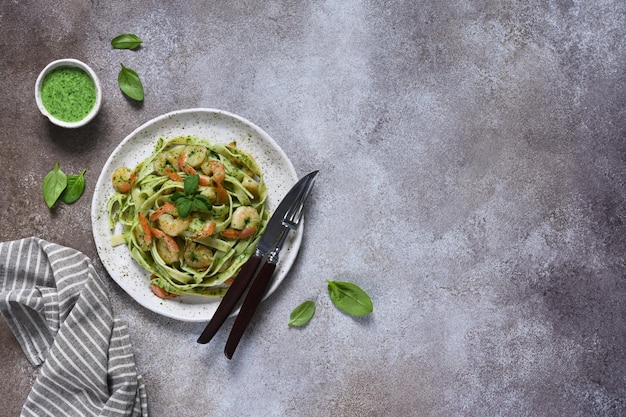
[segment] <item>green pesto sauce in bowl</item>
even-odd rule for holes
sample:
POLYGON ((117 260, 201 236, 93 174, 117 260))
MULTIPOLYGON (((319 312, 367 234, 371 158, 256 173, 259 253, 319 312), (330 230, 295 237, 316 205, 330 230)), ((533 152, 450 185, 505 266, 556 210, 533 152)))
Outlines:
POLYGON ((41 102, 50 115, 59 120, 66 122, 77 122, 85 118, 93 108, 96 102, 96 87, 94 82, 88 74, 80 68, 69 66, 61 66, 52 70, 44 77, 41 88, 41 102))

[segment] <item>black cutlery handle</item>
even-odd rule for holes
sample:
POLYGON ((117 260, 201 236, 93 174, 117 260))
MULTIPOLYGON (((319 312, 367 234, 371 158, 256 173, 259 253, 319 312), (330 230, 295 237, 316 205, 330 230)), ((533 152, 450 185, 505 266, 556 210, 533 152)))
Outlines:
POLYGON ((208 343, 226 320, 245 291, 256 271, 260 263, 262 258, 255 254, 248 259, 224 296, 212 318, 207 325, 203 332, 196 342, 203 344, 208 343))
POLYGON ((266 262, 261 268, 256 278, 252 284, 244 301, 232 329, 226 344, 224 352, 227 358, 231 359, 233 354, 236 349, 241 338, 266 292, 276 267, 276 263, 272 263, 266 262))

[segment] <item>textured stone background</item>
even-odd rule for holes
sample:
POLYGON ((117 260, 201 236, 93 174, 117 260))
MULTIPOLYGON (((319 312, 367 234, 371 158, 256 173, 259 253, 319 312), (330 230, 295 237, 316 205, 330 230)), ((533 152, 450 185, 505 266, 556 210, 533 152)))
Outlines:
MULTIPOLYGON (((183 108, 210 107, 235 112, 261 126, 280 144, 300 174, 321 169, 308 210, 305 236, 300 255, 288 279, 261 307, 232 362, 221 354, 228 332, 221 332, 210 345, 195 344, 204 324, 175 322, 143 309, 109 279, 115 313, 129 322, 138 364, 146 382, 151 416, 626 416, 626 277, 625 273, 626 87, 626 7, 624 1, 514 0, 434 1, 127 1, 14 1, 0 2, 0 156, 2 165, 0 227, 3 241, 34 235, 85 251, 103 276, 90 229, 90 202, 100 169, 117 144, 138 126, 163 113, 183 108), (87 128, 71 131, 54 127, 38 114, 33 95, 36 76, 49 61, 69 56, 85 61, 98 72, 106 96, 101 114, 87 128), (57 159, 68 172, 88 167, 86 193, 78 203, 49 211, 41 198, 41 181, 57 159), (373 297, 375 313, 357 321, 336 311, 326 295, 325 278, 356 282, 373 297), (122 97, 116 82, 120 62, 138 71, 144 82, 147 98, 139 106, 122 97), (317 300, 317 314, 305 329, 291 329, 286 326, 291 309, 306 299, 317 300), (125 31, 139 34, 145 44, 135 52, 112 50, 109 40, 125 31)), ((5 415, 17 415, 35 377, 5 322, 0 319, 0 395, 5 415)))

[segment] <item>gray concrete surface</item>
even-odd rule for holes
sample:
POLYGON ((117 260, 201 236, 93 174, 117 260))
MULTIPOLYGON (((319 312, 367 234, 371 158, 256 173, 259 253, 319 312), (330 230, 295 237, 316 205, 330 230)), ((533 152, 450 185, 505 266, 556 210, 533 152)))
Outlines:
MULTIPOLYGON (((0 133, 2 166, 0 228, 3 241, 34 235, 85 251, 103 275, 90 229, 90 202, 99 172, 116 145, 137 126, 165 112, 192 107, 220 108, 248 118, 266 130, 288 155, 300 175, 316 168, 322 170, 310 202, 302 251, 288 279, 261 307, 232 362, 221 354, 228 332, 221 332, 210 345, 195 344, 203 325, 166 319, 142 308, 109 279, 115 313, 129 322, 138 364, 146 382, 151 416, 626 416, 626 280, 625 269, 626 93, 625 5, 624 1, 514 0, 454 1, 316 1, 294 2, 114 1, 5 1, 0 4, 0 133), (39 115, 32 95, 37 74, 48 62, 68 56, 90 63, 100 77, 106 95, 101 113, 87 128, 72 131, 54 127, 39 115), (86 193, 76 204, 49 211, 41 198, 41 179, 57 160, 69 171, 88 168, 86 193), (353 281, 370 293, 376 307, 372 316, 355 320, 334 309, 326 293, 325 278, 353 281), (116 78, 121 62, 139 72, 147 94, 141 106, 129 101, 119 91, 116 78), (317 300, 317 314, 306 328, 287 328, 289 312, 304 299, 317 300), (135 52, 112 50, 109 41, 124 31, 139 34, 145 44, 135 52)), ((5 322, 0 320, 0 395, 3 415, 17 415, 35 377, 5 322)))

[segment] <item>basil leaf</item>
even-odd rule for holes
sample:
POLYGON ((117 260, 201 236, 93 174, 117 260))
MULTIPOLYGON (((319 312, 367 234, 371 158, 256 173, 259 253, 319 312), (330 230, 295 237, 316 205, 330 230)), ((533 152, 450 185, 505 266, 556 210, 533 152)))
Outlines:
POLYGON ((185 194, 190 195, 192 195, 197 188, 198 187, 199 179, 199 174, 188 175, 184 180, 184 190, 185 194))
POLYGON ((368 314, 373 311, 373 304, 368 294, 355 284, 349 282, 331 281, 327 280, 329 296, 337 308, 353 316, 360 316, 368 314))
POLYGON ((112 39, 111 44, 115 49, 134 49, 138 47, 142 42, 138 36, 134 34, 122 34, 112 39))
POLYGON ((178 213, 182 218, 186 218, 190 213, 193 207, 193 203, 192 200, 186 197, 182 197, 184 198, 179 198, 176 202, 176 206, 178 213))
POLYGON ((288 326, 292 326, 299 327, 304 325, 310 321, 313 316, 315 312, 316 306, 314 301, 309 301, 304 302, 298 306, 291 312, 290 317, 290 321, 288 322, 288 326))
POLYGON ((67 204, 72 204, 80 198, 84 191, 85 185, 85 181, 84 174, 87 170, 85 168, 80 174, 76 175, 71 175, 67 176, 67 185, 60 197, 63 202, 67 204))
POLYGON ((53 169, 47 173, 43 180, 42 189, 44 200, 49 208, 52 208, 67 185, 67 176, 60 168, 57 160, 53 169))
POLYGON ((175 191, 170 197, 170 201, 175 202, 179 199, 186 196, 185 195, 185 194, 179 191, 175 191))
POLYGON ((118 83, 120 88, 124 94, 133 99, 141 102, 144 98, 144 92, 142 84, 140 79, 137 73, 133 70, 124 66, 125 65, 121 64, 122 68, 118 75, 118 83))
POLYGON ((210 211, 211 208, 210 205, 207 205, 206 202, 196 196, 193 200, 193 204, 195 208, 199 211, 210 211))
POLYGON ((203 203, 206 208, 204 210, 206 211, 210 211, 212 207, 212 204, 209 198, 206 196, 202 194, 199 194, 195 196, 195 200, 199 200, 203 203))

